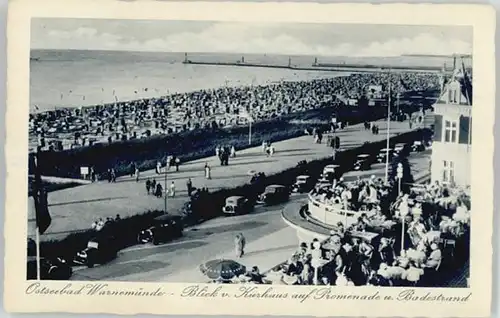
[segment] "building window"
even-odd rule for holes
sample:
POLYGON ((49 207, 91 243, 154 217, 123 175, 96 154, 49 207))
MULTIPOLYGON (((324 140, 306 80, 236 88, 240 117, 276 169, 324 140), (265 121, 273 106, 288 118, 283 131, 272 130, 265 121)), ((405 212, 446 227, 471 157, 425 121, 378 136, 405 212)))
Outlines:
POLYGON ((443 173, 442 180, 443 184, 450 184, 454 183, 454 165, 453 161, 445 161, 447 160, 443 161, 443 173))
POLYGON ((445 142, 454 143, 456 143, 458 138, 457 139, 458 131, 458 125, 457 121, 447 120, 445 120, 444 131, 445 138, 444 139, 445 142))

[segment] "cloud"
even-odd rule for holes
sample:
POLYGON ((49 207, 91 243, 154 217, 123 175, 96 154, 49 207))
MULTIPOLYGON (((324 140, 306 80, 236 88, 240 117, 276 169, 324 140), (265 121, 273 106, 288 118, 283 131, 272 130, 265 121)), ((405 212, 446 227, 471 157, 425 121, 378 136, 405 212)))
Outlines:
MULTIPOLYGON (((95 28, 81 27, 74 30, 50 30, 47 37, 42 40, 43 47, 59 49, 112 49, 120 46, 120 41, 124 39, 121 36, 109 33, 99 33, 95 28)), ((32 46, 37 47, 37 42, 32 46)))
POLYGON ((458 36, 452 37, 443 33, 429 31, 416 34, 409 34, 405 36, 388 34, 382 38, 373 39, 367 38, 365 33, 362 41, 354 34, 343 34, 327 32, 328 28, 322 30, 315 29, 310 32, 316 32, 314 38, 307 33, 291 29, 285 29, 275 25, 268 25, 264 24, 254 25, 239 23, 216 23, 199 32, 187 31, 170 34, 164 31, 155 33, 148 39, 138 39, 130 32, 123 32, 119 35, 99 31, 93 28, 81 27, 71 31, 52 30, 48 32, 44 45, 59 49, 65 48, 82 49, 110 49, 143 51, 229 53, 286 54, 299 55, 340 56, 362 57, 367 56, 398 56, 404 54, 429 54, 446 55, 455 53, 466 54, 472 53, 472 44, 458 36), (320 36, 323 31, 325 36, 320 36))

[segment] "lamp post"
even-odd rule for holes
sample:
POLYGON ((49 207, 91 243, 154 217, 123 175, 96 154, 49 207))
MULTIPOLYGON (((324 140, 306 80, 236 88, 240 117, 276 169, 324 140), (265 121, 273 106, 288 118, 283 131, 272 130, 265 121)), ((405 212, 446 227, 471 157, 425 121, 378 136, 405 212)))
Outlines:
MULTIPOLYGON (((166 215, 167 211, 167 202, 168 192, 167 175, 167 165, 165 166, 164 179, 165 188, 164 190, 165 194, 164 205, 164 212, 166 215)), ((168 161, 168 158, 167 159, 168 161)))
POLYGON ((398 197, 401 193, 401 186, 403 174, 403 168, 402 163, 398 163, 397 167, 397 171, 398 187, 398 197))
POLYGON ((409 214, 409 210, 408 203, 406 198, 403 198, 403 200, 400 205, 399 209, 400 213, 402 226, 401 239, 401 248, 400 255, 402 255, 404 251, 405 231, 405 217, 409 214))
MULTIPOLYGON (((389 159, 390 136, 390 118, 391 112, 390 114, 391 102, 391 85, 390 78, 389 76, 388 95, 388 100, 387 113, 388 111, 387 117, 386 148, 386 153, 385 174, 385 182, 387 185, 388 181, 389 159)), ((391 74, 389 71, 389 75, 391 74)))

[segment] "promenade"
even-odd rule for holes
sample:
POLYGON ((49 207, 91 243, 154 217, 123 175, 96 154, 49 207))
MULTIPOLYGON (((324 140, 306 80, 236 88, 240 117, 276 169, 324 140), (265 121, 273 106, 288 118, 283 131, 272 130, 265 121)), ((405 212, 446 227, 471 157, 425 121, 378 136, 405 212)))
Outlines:
MULTIPOLYGON (((156 209, 163 210, 165 200, 146 194, 145 182, 146 178, 155 178, 157 182, 164 183, 164 176, 156 174, 154 170, 140 172, 141 182, 136 182, 134 177, 125 176, 118 178, 116 183, 110 183, 103 181, 49 193, 48 199, 50 212, 52 217, 52 224, 41 239, 44 240, 61 239, 71 233, 88 229, 97 218, 115 217, 118 213, 122 218, 156 209)), ((212 191, 225 187, 233 187, 247 183, 251 179, 247 172, 251 170, 263 172, 267 175, 275 173, 294 166, 301 160, 312 160, 326 157, 331 155, 331 148, 324 144, 315 144, 311 135, 274 143, 276 152, 271 158, 264 155, 260 146, 237 152, 237 158, 230 159, 229 166, 220 166, 219 160, 215 156, 181 164, 179 172, 169 171, 167 175, 167 184, 176 183, 176 198, 167 198, 167 210, 171 212, 178 211, 188 199, 186 188, 186 182, 188 178, 192 179, 193 186, 198 188, 205 187, 212 191), (204 166, 207 162, 212 168, 212 180, 204 179, 204 166)), ((341 150, 357 147, 366 142, 382 141, 386 136, 386 124, 383 120, 378 123, 380 130, 379 135, 375 135, 364 129, 362 124, 351 126, 337 133, 341 142, 341 150)), ((33 200, 29 197, 28 234, 32 238, 35 232, 35 222, 33 200)), ((408 122, 391 122, 391 136, 410 131, 408 122)))

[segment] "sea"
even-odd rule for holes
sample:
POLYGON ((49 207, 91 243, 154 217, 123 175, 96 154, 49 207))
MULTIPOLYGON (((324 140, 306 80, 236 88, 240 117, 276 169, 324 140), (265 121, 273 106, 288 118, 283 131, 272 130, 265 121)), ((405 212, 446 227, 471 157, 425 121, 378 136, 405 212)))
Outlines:
MULTIPOLYGON (((32 50, 30 61, 30 112, 40 112, 65 107, 78 107, 161 96, 177 93, 231 86, 263 85, 285 81, 299 81, 335 77, 347 73, 270 68, 262 68, 233 66, 184 64, 185 53, 130 52, 125 51, 59 50, 32 50)), ((242 61, 246 63, 286 65, 290 62, 293 66, 310 67, 317 58, 317 63, 334 63, 409 66, 441 66, 445 63, 450 66, 453 62, 451 58, 437 57, 407 56, 384 58, 318 57, 310 56, 282 56, 278 55, 190 53, 186 56, 191 61, 228 63, 242 61)))

